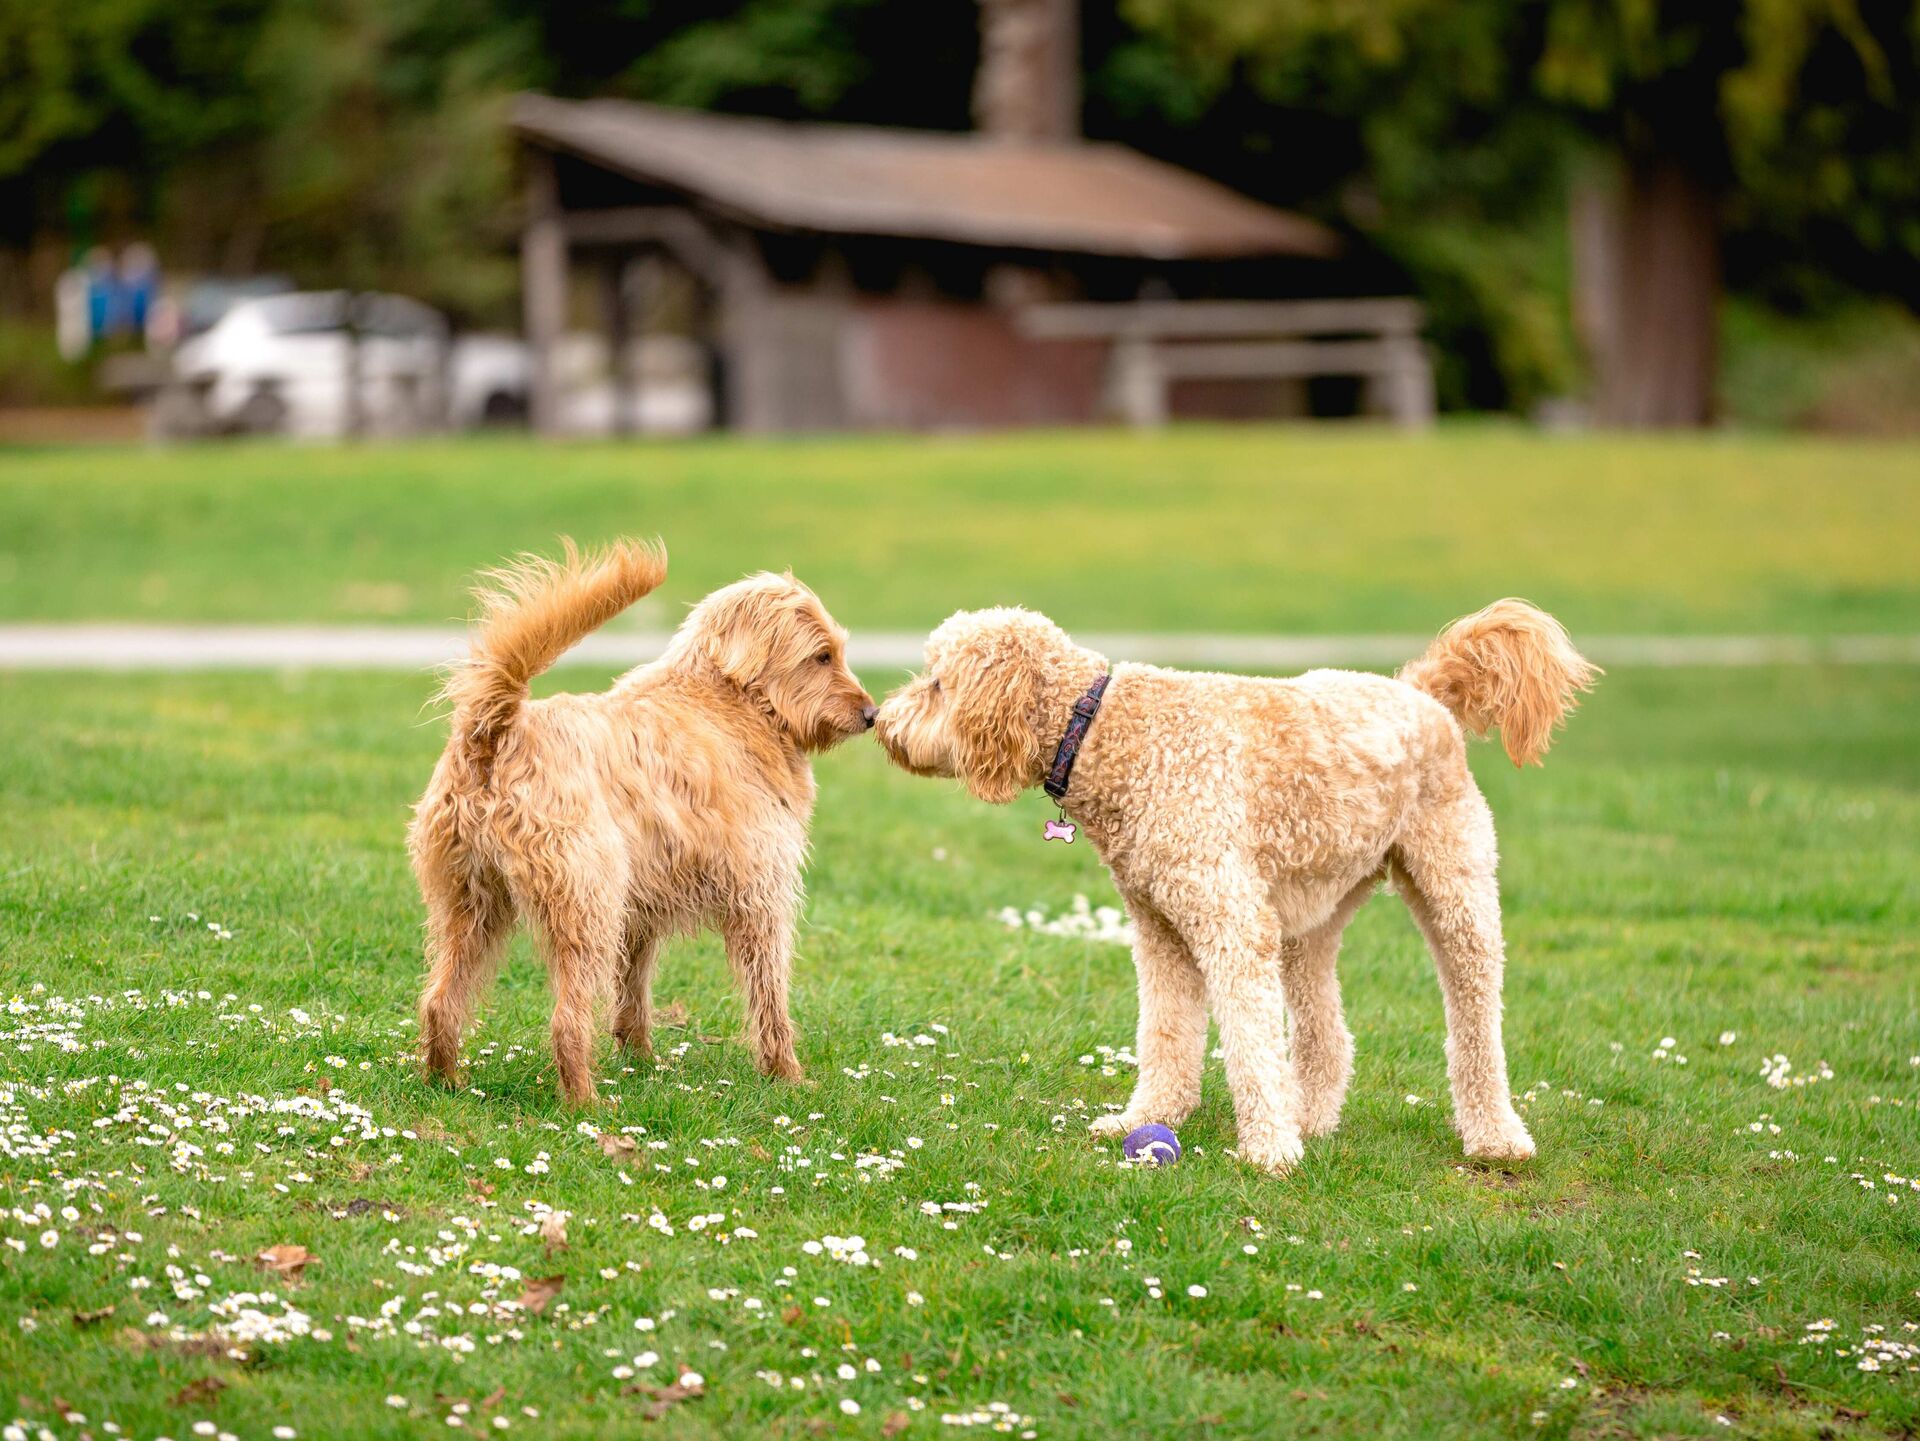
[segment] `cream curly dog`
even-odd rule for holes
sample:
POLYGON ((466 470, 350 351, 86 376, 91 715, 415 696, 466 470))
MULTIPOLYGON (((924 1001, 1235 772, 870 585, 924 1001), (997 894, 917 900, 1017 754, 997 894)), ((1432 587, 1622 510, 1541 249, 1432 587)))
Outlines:
POLYGON ((846 636, 809 589, 789 575, 759 574, 714 592, 694 607, 659 660, 631 671, 604 693, 530 701, 528 683, 578 640, 663 582, 667 558, 659 547, 626 541, 585 559, 570 547, 562 564, 531 560, 494 575, 470 658, 451 674, 443 693, 453 704, 452 737, 416 810, 408 847, 427 908, 428 979, 420 1003, 421 1048, 430 1072, 455 1077, 462 1031, 518 915, 536 928, 553 992, 552 1044, 562 1093, 576 1104, 593 1098, 592 1056, 599 1007, 613 1000, 615 1038, 640 1054, 650 1054, 651 982, 662 940, 675 933, 717 927, 745 999, 748 1033, 763 1072, 790 1080, 802 1078, 788 1006, 792 945, 815 786, 807 756, 871 727, 876 708, 844 661, 846 636))
POLYGON ((1503 953, 1492 817, 1467 765, 1462 727, 1478 735, 1496 724, 1516 765, 1536 761, 1595 671, 1549 615, 1511 598, 1455 623, 1396 679, 1327 669, 1280 681, 1109 663, 1041 616, 1015 607, 955 614, 928 638, 924 672, 881 704, 875 732, 894 762, 917 774, 960 778, 979 799, 1002 804, 1041 781, 1076 704, 1100 675, 1112 675, 1072 772, 1063 807, 1102 853, 1133 920, 1139 990, 1138 1083, 1123 1113, 1094 1122, 1095 1134, 1120 1135, 1145 1122, 1179 1125, 1199 1101, 1209 1009, 1218 1025, 1244 1159, 1283 1172, 1302 1155, 1302 1139, 1336 1127, 1353 1064, 1335 970, 1341 934, 1357 909, 1389 875, 1426 936, 1439 972, 1448 1024, 1447 1058, 1457 1124, 1469 1156, 1512 1159, 1533 1155, 1534 1144, 1511 1102, 1501 1032, 1503 953))

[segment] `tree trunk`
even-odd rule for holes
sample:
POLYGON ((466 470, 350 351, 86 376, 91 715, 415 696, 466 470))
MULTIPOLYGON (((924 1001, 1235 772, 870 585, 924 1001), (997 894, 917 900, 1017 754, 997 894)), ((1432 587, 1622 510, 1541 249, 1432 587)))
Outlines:
POLYGON ((980 133, 1004 140, 1061 141, 1080 137, 1080 70, 1078 0, 979 0, 981 19, 981 53, 972 96, 975 121, 980 133))
POLYGON ((1658 158, 1626 161, 1612 183, 1582 185, 1572 204, 1575 322, 1591 360, 1594 377, 1594 420, 1600 425, 1631 429, 1697 427, 1710 423, 1714 413, 1720 285, 1719 222, 1715 197, 1707 185, 1676 162, 1658 158))

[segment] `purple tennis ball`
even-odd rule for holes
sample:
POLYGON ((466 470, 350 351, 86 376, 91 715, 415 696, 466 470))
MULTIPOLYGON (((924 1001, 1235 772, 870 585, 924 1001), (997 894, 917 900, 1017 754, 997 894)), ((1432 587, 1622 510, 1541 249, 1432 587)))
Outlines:
POLYGON ((1173 1130, 1163 1125, 1150 1123, 1136 1128, 1126 1136, 1122 1151, 1129 1161, 1149 1166, 1170 1165, 1180 1160, 1182 1150, 1178 1137, 1173 1130))

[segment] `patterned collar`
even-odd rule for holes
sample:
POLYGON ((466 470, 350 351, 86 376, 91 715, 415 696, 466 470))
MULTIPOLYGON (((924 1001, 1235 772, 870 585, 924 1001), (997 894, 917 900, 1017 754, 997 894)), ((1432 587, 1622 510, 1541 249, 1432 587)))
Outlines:
POLYGON ((1076 701, 1048 773, 1043 783, 1043 790, 1057 802, 1063 802, 1079 750, 1100 707, 1103 694, 1111 678, 1110 673, 1103 673, 1094 681, 1085 694, 1076 701))

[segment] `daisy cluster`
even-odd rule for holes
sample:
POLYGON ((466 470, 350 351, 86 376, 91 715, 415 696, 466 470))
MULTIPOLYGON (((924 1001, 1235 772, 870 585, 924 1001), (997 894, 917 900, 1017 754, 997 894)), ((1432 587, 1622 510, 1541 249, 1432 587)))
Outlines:
POLYGON ((1013 906, 1003 907, 995 916, 1000 923, 1010 929, 1024 929, 1047 935, 1073 937, 1100 942, 1129 946, 1134 943, 1134 930, 1123 911, 1111 906, 1092 907, 1085 894, 1075 894, 1068 910, 1052 916, 1040 908, 1021 910, 1013 906))
MULTIPOLYGON (((749 1374, 725 1353, 752 1343, 759 1384, 855 1416, 1031 1436, 1036 1422, 1007 1401, 947 1392, 886 1346, 858 1340, 859 1299, 881 1287, 910 1308, 927 1305, 921 1247, 943 1262, 964 1250, 968 1269, 1030 1257, 1032 1241, 1009 1241, 984 1185, 928 1180, 926 1139, 856 1144, 821 1111, 778 1116, 738 1135, 672 1136, 667 1127, 525 1120, 473 1121, 480 1135, 451 1136, 429 1121, 397 1126, 356 1078, 374 1065, 413 1066, 408 1046, 366 1062, 324 1054, 345 1023, 320 1008, 269 1010, 198 989, 64 999, 39 989, 5 1008, 15 1047, 91 1056, 112 1047, 89 1031, 96 1020, 147 1010, 166 1015, 168 1044, 197 1056, 227 1037, 304 1046, 286 1064, 304 1088, 291 1094, 222 1093, 114 1058, 114 1072, 64 1081, 0 1079, 0 1234, 10 1266, 63 1264, 85 1253, 140 1345, 256 1363, 344 1343, 376 1364, 417 1348, 441 1373, 498 1348, 597 1349, 600 1374, 652 1416, 702 1399, 749 1374), (262 1190, 274 1216, 298 1220, 309 1243, 326 1249, 311 1228, 353 1225, 378 1293, 322 1309, 331 1277, 324 1254, 229 1254, 207 1246, 200 1207, 244 1187, 262 1190), (780 1228, 790 1191, 866 1201, 856 1232, 842 1213, 798 1233, 780 1228), (708 1259, 736 1246, 726 1277, 661 1284, 660 1246, 708 1259), (414 1215, 381 1180, 418 1173, 468 1188, 414 1215), (579 1192, 565 1184, 583 1166, 598 1168, 619 1191, 579 1192), (541 1198, 495 1190, 535 1185, 541 1198)), ((1271 1268, 1278 1239, 1244 1216, 1227 1260, 1195 1277, 1130 1222, 1065 1254, 1112 1270, 1101 1308, 1206 1311, 1254 1265, 1264 1293, 1306 1315, 1338 1313, 1311 1273, 1271 1268)), ((899 1115, 934 1139, 967 1121, 971 1067, 1012 1063, 965 1056, 944 1024, 895 1022, 870 1061, 842 1068, 868 1114, 899 1115)), ((505 1430, 518 1422, 498 1395, 464 1399, 439 1391, 429 1401, 389 1395, 394 1409, 457 1428, 505 1430)), ((1912 1324, 1896 1335, 1871 1326, 1845 1347, 1814 1341, 1866 1372, 1917 1370, 1912 1324)), ((1896 1201, 1920 1182, 1863 1161, 1850 1180, 1896 1201)), ((725 1095, 725 1079, 692 1086, 661 1061, 645 1080, 669 1104, 676 1091, 725 1095)), ((1098 1046, 1080 1058, 1084 1073, 1112 1077, 1138 1063, 1126 1046, 1098 1046)), ((1016 1096, 1062 1128, 1085 1121, 1086 1101, 1016 1096)), ((1833 1077, 1824 1064, 1802 1077, 1774 1056, 1761 1071, 1775 1092, 1833 1077)), ((1687 1253, 1686 1286, 1732 1292, 1744 1285, 1687 1253)), ((471 1063, 504 1066, 540 1048, 485 1043, 471 1063)), ((1553 1106, 1554 1086, 1538 1081, 1519 1103, 1553 1106)), ((1584 1110, 1602 1102, 1562 1088, 1560 1099, 1584 1110)), ((1782 1135, 1770 1111, 1751 1132, 1782 1135)), ((60 1317, 62 1333, 102 1310, 60 1317)), ((19 1316, 20 1331, 42 1330, 42 1315, 19 1316)), ((1420 1283, 1388 1274, 1397 1292, 1414 1293, 1420 1283)), ((1669 1037, 1663 1063, 1686 1064, 1669 1037)), ((1107 925, 1081 898, 1076 913, 1107 925)))
POLYGON ((1137 1069, 1139 1061, 1129 1048, 1104 1045, 1096 1046, 1094 1052, 1083 1054, 1078 1058, 1078 1064, 1084 1067, 1097 1067, 1100 1075, 1104 1077, 1112 1077, 1118 1074, 1121 1068, 1137 1069))
POLYGON ((1768 1086, 1781 1090, 1802 1088, 1833 1079, 1834 1073, 1824 1060, 1819 1062, 1811 1072, 1796 1074, 1788 1057, 1780 1052, 1761 1060, 1759 1071, 1768 1086))
POLYGON ((1862 1327, 1858 1339, 1848 1344, 1830 1344, 1841 1340, 1838 1324, 1830 1318, 1821 1318, 1806 1324, 1799 1339, 1799 1345, 1821 1348, 1827 1355, 1850 1361, 1856 1371, 1881 1375, 1920 1374, 1920 1322, 1907 1321, 1901 1324, 1900 1335, 1890 1335, 1885 1325, 1869 1324, 1862 1327))
MULTIPOLYGON (((916 1134, 897 1147, 856 1146, 827 1128, 824 1112, 775 1118, 775 1136, 748 1143, 736 1134, 668 1140, 643 1126, 499 1122, 503 1141, 450 1135, 433 1120, 394 1125, 350 1078, 375 1066, 414 1067, 407 1026, 392 1025, 393 1046, 358 1064, 326 1050, 345 1020, 317 1006, 268 1009, 208 990, 138 990, 68 998, 39 987, 3 1006, 13 1053, 114 1054, 114 1068, 72 1079, 0 1080, 0 1253, 60 1264, 67 1253, 106 1259, 105 1294, 56 1325, 37 1308, 15 1317, 19 1332, 47 1338, 112 1319, 133 1346, 244 1364, 293 1348, 342 1344, 376 1357, 383 1347, 413 1347, 457 1364, 498 1347, 558 1345, 570 1333, 611 1335, 631 1324, 647 1345, 606 1349, 613 1379, 651 1415, 704 1397, 709 1383, 688 1361, 691 1348, 724 1352, 743 1322, 796 1345, 795 1365, 778 1362, 783 1389, 827 1392, 844 1414, 938 1412, 939 1390, 854 1345, 823 1361, 781 1309, 832 1310, 836 1299, 804 1273, 811 1267, 868 1271, 920 1263, 916 1246, 829 1233, 807 1241, 757 1296, 718 1284, 637 1317, 589 1289, 593 1280, 644 1284, 647 1256, 569 1273, 564 1253, 598 1228, 631 1228, 654 1244, 753 1244, 761 1232, 730 1199, 750 1196, 776 1209, 791 1187, 858 1189, 895 1181, 927 1143, 916 1134), (286 1059, 301 1088, 290 1093, 202 1086, 172 1077, 232 1039, 305 1047, 286 1059), (646 1200, 614 1219, 533 1199, 493 1200, 497 1185, 543 1180, 581 1163, 605 1168, 646 1200), (227 1217, 206 1201, 257 1188, 321 1255, 292 1242, 241 1256, 193 1240, 227 1217), (386 1296, 323 1311, 310 1300, 333 1289, 317 1224, 349 1223, 374 1242, 371 1285, 386 1296), (466 1205, 413 1213, 415 1204, 380 1199, 381 1179, 448 1170, 467 1179, 466 1205), (162 1025, 130 1033, 125 1017, 146 1011, 167 1017, 162 1025), (128 1036, 155 1036, 150 1057, 128 1036), (342 1185, 374 1193, 347 1201, 342 1185), (728 1172, 752 1173, 744 1191, 728 1172)), ((945 1024, 928 1022, 880 1039, 890 1065, 849 1068, 849 1079, 876 1086, 896 1081, 907 1101, 945 1118, 972 1088, 945 1024)), ((453 1426, 506 1431, 517 1419, 499 1396, 416 1400, 395 1392, 387 1404, 453 1426)), ((940 1414, 947 1425, 1033 1435, 1032 1418, 994 1399, 940 1414)), ((900 1203, 951 1232, 990 1205, 978 1182, 963 1182, 957 1198, 900 1203)), ((502 1065, 537 1048, 478 1042, 470 1066, 502 1065)), ((726 1081, 687 1087, 659 1064, 650 1083, 718 1093, 726 1081)), ((181 1420, 187 1435, 228 1436, 213 1422, 181 1420)), ((37 1441, 64 1425, 17 1421, 37 1441)), ((94 1421, 94 1435, 122 1436, 117 1425, 94 1421)), ((926 1304, 919 1290, 901 1289, 906 1306, 926 1304)))

